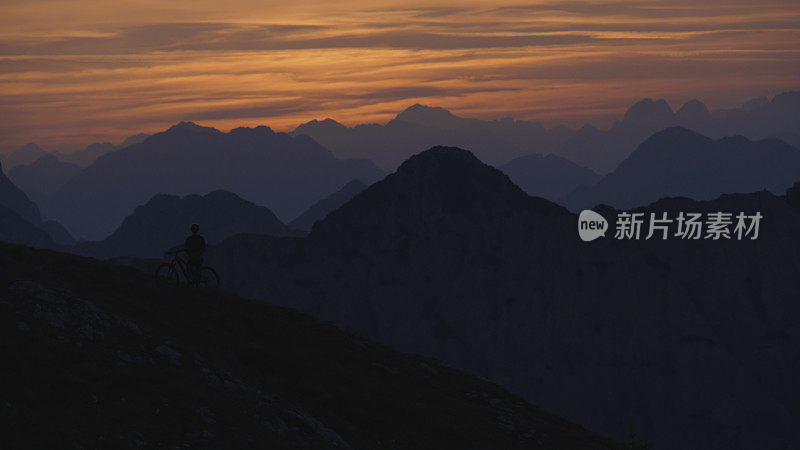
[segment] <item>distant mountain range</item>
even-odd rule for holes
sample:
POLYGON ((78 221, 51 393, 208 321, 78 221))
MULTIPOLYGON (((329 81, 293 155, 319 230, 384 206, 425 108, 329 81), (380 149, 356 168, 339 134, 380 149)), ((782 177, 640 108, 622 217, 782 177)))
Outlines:
MULTIPOLYGON (((281 238, 247 235, 234 236, 212 249, 208 261, 218 269, 228 288, 248 296, 295 307, 396 348, 442 359, 448 364, 478 373, 586 426, 622 439, 634 434, 651 443, 653 449, 793 448, 800 444, 792 430, 800 415, 793 404, 800 391, 793 374, 800 370, 796 318, 800 313, 800 280, 795 273, 800 246, 800 195, 777 196, 768 192, 724 196, 706 203, 682 198, 663 200, 639 211, 762 213, 760 239, 739 241, 619 241, 609 237, 588 244, 577 239, 577 217, 554 203, 527 195, 503 173, 482 163, 468 151, 439 147, 417 155, 317 223, 307 238, 281 238)), ((612 224, 616 210, 601 209, 612 224)))
POLYGON ((19 165, 31 164, 38 159, 49 154, 35 143, 28 143, 6 155, 0 156, 4 170, 7 172, 19 165))
POLYGON ((48 217, 56 218, 75 234, 85 239, 100 240, 108 236, 136 206, 144 203, 156 194, 186 195, 224 189, 272 210, 280 217, 294 217, 316 201, 355 178, 371 182, 383 175, 371 162, 364 160, 340 160, 307 136, 294 137, 281 133, 275 133, 267 127, 238 128, 226 133, 210 128, 184 122, 126 148, 104 155, 61 187, 42 207, 48 217))
POLYGON ((53 248, 58 244, 70 244, 74 242, 72 236, 56 221, 50 220, 43 222, 37 205, 5 175, 0 166, 0 241, 16 243, 45 248, 53 248))
POLYGON ((566 195, 581 187, 592 186, 602 178, 590 169, 579 166, 564 158, 552 154, 546 155, 531 154, 517 158, 497 168, 508 175, 512 181, 523 189, 527 194, 544 198, 553 201, 559 200, 566 195))
POLYGON ((611 173, 593 185, 579 188, 559 200, 575 212, 602 203, 625 209, 650 203, 664 197, 684 196, 699 200, 710 200, 724 193, 746 193, 765 189, 779 195, 800 178, 800 150, 776 139, 766 139, 754 142, 742 136, 734 136, 715 140, 682 127, 675 127, 658 132, 647 139, 611 173))
POLYGON ((365 189, 367 186, 359 180, 352 180, 345 185, 339 190, 314 204, 307 210, 301 214, 289 224, 290 228, 307 232, 311 231, 314 223, 325 218, 329 213, 335 210, 350 200, 365 189))
POLYGON ((94 143, 89 145, 82 151, 70 153, 54 153, 58 158, 65 162, 75 164, 83 168, 87 167, 92 164, 95 160, 101 156, 111 152, 126 148, 132 145, 140 143, 147 139, 150 135, 143 133, 138 134, 127 137, 118 145, 107 142, 101 143, 94 143))
POLYGON ((553 151, 579 164, 592 168, 600 173, 609 173, 646 138, 657 131, 676 126, 682 126, 714 138, 735 135, 742 135, 751 139, 761 139, 800 132, 800 92, 787 92, 775 96, 770 102, 765 98, 749 100, 740 108, 727 110, 709 111, 703 103, 697 100, 690 101, 674 112, 664 100, 644 99, 630 107, 622 120, 617 122, 609 130, 599 130, 589 125, 583 127, 553 151))
POLYGON ((61 161, 58 157, 52 154, 46 154, 32 163, 24 165, 18 165, 9 171, 8 177, 33 200, 38 203, 44 203, 49 196, 53 194, 82 170, 78 165, 61 161))
POLYGON ((83 168, 89 165, 100 156, 129 146, 141 142, 150 135, 140 133, 123 139, 122 144, 116 145, 109 142, 89 144, 84 150, 70 153, 54 152, 48 152, 43 149, 34 143, 27 144, 12 152, 7 155, 0 156, 6 170, 9 171, 18 166, 31 164, 43 157, 49 155, 53 155, 63 162, 77 165, 83 168))
POLYGON ((53 248, 55 245, 54 241, 48 233, 22 217, 16 212, 0 204, 0 241, 11 243, 21 244, 33 247, 46 248, 53 248))
POLYGON ((293 131, 293 135, 307 134, 340 157, 358 157, 370 159, 386 170, 393 170, 412 154, 435 145, 454 145, 470 150, 483 161, 493 165, 503 165, 515 158, 533 153, 542 154, 554 153, 601 174, 609 173, 646 138, 656 132, 674 126, 682 126, 715 138, 731 135, 743 135, 751 139, 761 139, 773 136, 795 139, 800 131, 800 92, 787 92, 775 96, 771 101, 764 98, 749 100, 742 107, 728 110, 709 111, 703 103, 697 100, 690 101, 674 112, 666 101, 646 98, 632 105, 621 119, 608 129, 602 130, 588 124, 575 132, 562 125, 547 129, 539 123, 509 119, 489 121, 459 117, 442 108, 414 105, 399 114, 385 125, 370 124, 347 127, 331 119, 320 121, 314 120, 299 126, 293 131))
POLYGON ((540 152, 551 149, 570 134, 570 130, 564 126, 548 129, 535 122, 517 121, 509 118, 493 121, 461 118, 442 108, 415 104, 399 114, 385 125, 371 124, 349 128, 331 119, 320 121, 314 120, 299 126, 291 133, 296 136, 305 134, 310 136, 340 157, 357 157, 370 159, 385 170, 393 170, 402 162, 415 153, 435 145, 451 145, 469 148, 480 158, 490 164, 501 164, 535 151, 540 152))
POLYGON ((185 239, 190 233, 190 224, 197 223, 208 245, 216 244, 233 235, 243 233, 278 236, 289 236, 289 230, 270 210, 247 201, 232 193, 219 190, 202 196, 190 195, 182 198, 171 195, 156 195, 145 204, 137 207, 110 236, 100 242, 84 242, 72 252, 104 258, 121 257, 159 258, 163 256, 164 252, 174 247, 183 245, 185 239))
POLYGON ((50 196, 74 176, 93 162, 100 156, 129 146, 141 142, 150 135, 139 134, 126 138, 119 146, 111 143, 96 143, 88 145, 85 150, 67 154, 58 152, 48 153, 32 142, 9 154, 1 157, 9 178, 33 200, 39 205, 47 203, 50 196))
POLYGON ((7 177, 4 172, 2 166, 0 166, 0 205, 1 205, 13 211, 25 220, 34 225, 38 225, 42 223, 40 212, 38 206, 28 198, 28 196, 7 177))

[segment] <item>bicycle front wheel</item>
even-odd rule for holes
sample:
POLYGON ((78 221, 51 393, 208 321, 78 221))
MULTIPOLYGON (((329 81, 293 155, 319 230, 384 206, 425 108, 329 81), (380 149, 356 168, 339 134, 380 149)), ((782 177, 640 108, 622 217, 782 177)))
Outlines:
POLYGON ((201 268, 200 274, 199 287, 210 289, 216 291, 220 290, 220 284, 219 277, 217 273, 213 268, 206 266, 201 268))
POLYGON ((157 282, 168 284, 178 287, 180 286, 180 278, 178 273, 174 265, 169 263, 162 263, 157 269, 155 275, 157 282))

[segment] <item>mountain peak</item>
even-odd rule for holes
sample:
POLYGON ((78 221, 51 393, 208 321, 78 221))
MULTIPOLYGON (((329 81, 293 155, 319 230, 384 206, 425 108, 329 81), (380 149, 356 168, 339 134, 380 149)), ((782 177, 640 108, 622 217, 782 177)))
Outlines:
POLYGON ((702 120, 710 118, 710 115, 706 105, 702 102, 696 99, 692 99, 684 104, 675 114, 680 118, 690 120, 702 120))
POLYGON ((174 125, 164 132, 168 134, 185 133, 197 133, 220 134, 224 134, 215 128, 211 127, 207 127, 201 126, 193 122, 189 121, 182 121, 175 125, 174 125))
POLYGON ((673 126, 675 127, 670 127, 656 133, 649 137, 642 145, 649 142, 663 142, 667 141, 671 142, 702 141, 711 141, 711 139, 701 134, 687 128, 680 126, 673 126))
POLYGON ((305 134, 313 134, 316 132, 339 132, 347 130, 346 126, 330 118, 327 118, 321 121, 314 119, 298 126, 290 133, 295 136, 305 134))
POLYGON ((755 110, 769 104, 769 100, 765 97, 761 97, 753 98, 747 101, 742 104, 742 109, 746 111, 750 111, 755 110))
POLYGON ((264 125, 260 125, 255 127, 238 127, 231 130, 228 134, 231 135, 258 136, 273 135, 276 133, 270 128, 264 125))
MULTIPOLYGON (((469 151, 455 147, 437 146, 413 156, 401 164, 394 176, 408 180, 415 180, 414 185, 427 184, 460 186, 468 191, 472 188, 476 188, 474 194, 480 195, 481 191, 494 187, 524 195, 523 191, 509 180, 507 176, 498 170, 482 162, 469 151)), ((469 195, 466 191, 461 194, 469 195)))
POLYGON ((398 167, 398 173, 409 172, 434 167, 441 165, 453 165, 477 167, 482 166, 486 166, 481 161, 470 152, 461 148, 444 146, 436 146, 412 156, 398 167))
POLYGON ((599 132, 600 130, 592 124, 586 123, 579 129, 578 129, 576 133, 581 134, 593 134, 599 132))
POLYGON ((118 148, 124 148, 132 145, 137 144, 142 142, 151 135, 143 133, 139 133, 128 137, 124 139, 118 148))
POLYGON ((191 121, 182 121, 177 124, 172 126, 170 129, 184 129, 201 128, 200 126, 195 123, 191 121))
POLYGON ((21 147, 2 157, 4 165, 6 170, 11 170, 14 166, 29 164, 48 153, 36 144, 31 142, 31 143, 26 144, 21 147))
POLYGON ((770 102, 773 106, 774 105, 781 107, 794 107, 795 111, 796 111, 800 102, 800 91, 788 91, 775 95, 770 102))
POLYGON ((426 126, 430 126, 444 128, 450 128, 459 124, 461 118, 454 115, 449 111, 440 107, 434 107, 418 104, 414 104, 406 109, 396 116, 394 120, 426 126))
POLYGON ((463 228, 478 232, 476 225, 493 217, 531 214, 554 215, 567 213, 564 208, 541 198, 530 197, 501 171, 482 162, 470 152, 456 147, 437 146, 413 156, 399 166, 396 172, 376 183, 314 225, 311 237, 348 246, 346 240, 363 241, 389 239, 399 233, 407 233, 421 239, 439 239, 437 229, 463 228), (343 233, 349 237, 344 240, 337 238, 343 233))
POLYGON ((115 231, 104 241, 86 246, 79 251, 86 254, 105 257, 129 256, 142 257, 156 257, 168 249, 181 243, 186 236, 189 224, 198 223, 203 234, 209 243, 218 243, 235 234, 244 233, 283 236, 288 235, 288 229, 275 215, 271 210, 254 204, 235 193, 224 190, 215 190, 203 195, 192 194, 184 197, 168 194, 157 194, 142 205, 137 206, 132 214, 126 217, 115 231))
POLYGON ((59 164, 63 162, 55 155, 48 153, 48 154, 42 156, 30 164, 33 165, 38 166, 47 165, 59 164))
MULTIPOLYGON (((344 125, 331 118, 325 118, 325 119, 317 123, 324 125, 325 126, 341 127, 346 128, 344 125)), ((316 120, 313 122, 317 122, 316 120)))
POLYGON ((667 102, 664 99, 654 100, 648 97, 637 102, 628 109, 625 114, 624 120, 634 122, 647 122, 667 120, 672 117, 673 112, 667 102))
POLYGON ((32 152, 30 151, 39 152, 44 152, 44 150, 37 144, 33 142, 30 142, 20 147, 17 151, 32 152))
POLYGON ((702 147, 713 141, 710 138, 682 126, 675 126, 667 128, 652 135, 639 145, 629 157, 622 161, 614 173, 633 173, 639 171, 644 173, 644 167, 650 168, 663 166, 665 171, 667 166, 683 163, 702 147))

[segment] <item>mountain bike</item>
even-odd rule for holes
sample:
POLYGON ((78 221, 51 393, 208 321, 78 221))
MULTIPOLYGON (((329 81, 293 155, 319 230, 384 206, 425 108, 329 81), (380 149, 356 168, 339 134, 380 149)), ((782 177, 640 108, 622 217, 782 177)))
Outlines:
POLYGON ((166 252, 164 257, 170 262, 165 262, 159 265, 156 271, 155 276, 157 281, 167 283, 179 287, 186 286, 184 287, 204 288, 216 291, 220 290, 220 283, 218 274, 213 268, 206 266, 202 266, 199 270, 193 270, 184 256, 187 252, 183 249, 179 249, 166 252))

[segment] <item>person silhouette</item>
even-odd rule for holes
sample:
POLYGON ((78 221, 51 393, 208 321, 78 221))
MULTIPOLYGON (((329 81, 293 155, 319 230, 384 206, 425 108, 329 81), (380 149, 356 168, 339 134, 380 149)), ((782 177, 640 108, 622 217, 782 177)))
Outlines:
POLYGON ((198 234, 199 230, 199 225, 194 222, 191 226, 191 235, 186 238, 184 248, 187 254, 187 262, 188 268, 193 277, 198 278, 203 262, 203 254, 206 249, 206 243, 204 238, 198 234))

